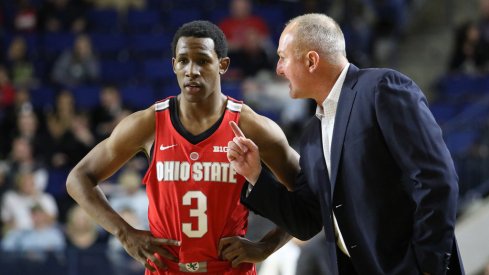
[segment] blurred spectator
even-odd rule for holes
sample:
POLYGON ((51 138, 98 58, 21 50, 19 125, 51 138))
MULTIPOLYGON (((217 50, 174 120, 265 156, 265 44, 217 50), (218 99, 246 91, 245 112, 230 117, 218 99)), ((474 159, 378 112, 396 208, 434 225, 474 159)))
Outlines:
POLYGON ((66 228, 67 246, 66 253, 68 269, 73 273, 69 274, 79 274, 102 275, 113 274, 110 263, 107 257, 107 238, 98 231, 97 224, 86 214, 82 208, 77 205, 75 205, 68 211, 66 228))
MULTIPOLYGON (((6 26, 5 27, 4 10, 3 8, 0 4, 0 35, 3 35, 4 30, 6 26)), ((1 48, 0 46, 0 50, 3 50, 2 46, 1 48)))
POLYGON ((119 92, 118 88, 114 86, 106 86, 101 90, 100 97, 100 105, 95 108, 92 112, 91 123, 93 127, 93 131, 95 135, 99 141, 108 137, 117 124, 125 117, 130 114, 130 110, 124 106, 119 92))
POLYGON ((43 161, 43 148, 46 142, 46 138, 45 133, 39 130, 39 120, 36 114, 32 109, 28 108, 23 108, 16 116, 15 127, 9 131, 5 133, 4 139, 9 146, 7 149, 9 148, 15 138, 22 138, 26 140, 31 144, 33 157, 41 162, 43 161))
MULTIPOLYGON (((4 188, 8 189, 12 187, 16 177, 19 172, 28 171, 32 171, 35 177, 34 177, 36 189, 40 190, 44 190, 47 184, 47 177, 48 179, 47 171, 43 168, 42 164, 34 157, 32 145, 28 139, 24 137, 16 137, 12 142, 11 151, 7 159, 3 163, 8 167, 6 177, 6 184, 4 188)), ((0 188, 0 192, 3 189, 3 188, 0 188)))
POLYGON ((37 84, 37 80, 35 76, 35 71, 33 63, 29 59, 27 55, 27 45, 25 39, 20 36, 16 36, 12 41, 9 47, 7 54, 7 62, 11 75, 12 82, 16 87, 29 88, 34 86, 37 84))
POLYGON ((404 34, 408 20, 409 12, 409 0, 373 0, 375 1, 370 1, 373 7, 374 17, 375 19, 373 27, 374 35, 373 40, 373 52, 376 64, 387 66, 396 66, 398 44, 401 37, 404 34))
POLYGON ((142 177, 138 172, 132 169, 126 169, 118 176, 118 184, 120 187, 120 191, 113 194, 109 201, 114 210, 120 213, 125 210, 129 211, 130 210, 135 216, 137 224, 140 225, 141 229, 149 229, 148 218, 148 208, 149 202, 145 190, 142 189, 142 177))
POLYGON ((4 233, 12 230, 29 229, 33 229, 34 225, 31 215, 31 208, 38 204, 43 208, 51 221, 56 220, 58 212, 57 206, 52 196, 40 190, 36 185, 34 181, 34 174, 30 171, 20 171, 16 176, 15 181, 16 185, 14 189, 6 192, 3 196, 1 211, 1 217, 4 224, 4 233))
POLYGON ((256 29, 250 28, 244 30, 242 39, 243 39, 241 47, 230 53, 229 56, 233 65, 224 77, 227 79, 230 78, 241 80, 247 77, 252 77, 261 71, 264 70, 272 72, 275 68, 275 60, 267 53, 262 44, 262 38, 256 29))
POLYGON ((105 9, 109 8, 116 9, 121 15, 125 15, 129 9, 142 9, 146 8, 146 0, 93 0, 94 5, 98 8, 101 9, 105 9))
POLYGON ((30 209, 31 219, 33 223, 33 227, 28 229, 18 229, 9 231, 4 238, 2 244, 3 251, 30 253, 41 252, 62 252, 65 247, 65 239, 62 231, 57 226, 55 221, 49 213, 39 204, 34 204, 30 209))
POLYGON ((484 67, 487 65, 489 49, 488 50, 489 45, 484 45, 481 40, 479 28, 475 22, 470 21, 461 25, 456 31, 455 39, 450 61, 449 68, 451 72, 460 72, 470 74, 475 74, 485 71, 484 67))
POLYGON ((33 111, 33 107, 30 101, 30 96, 29 92, 25 89, 20 89, 15 92, 13 104, 3 109, 3 119, 0 120, 0 131, 3 135, 0 135, 0 158, 4 157, 10 152, 11 148, 10 146, 11 144, 10 140, 14 134, 14 130, 17 126, 16 123, 18 119, 18 115, 22 112, 29 112, 33 111))
POLYGON ((351 0, 356 3, 344 8, 344 16, 341 22, 341 27, 344 31, 347 55, 352 63, 356 64, 360 67, 368 67, 373 65, 373 42, 374 32, 373 27, 375 19, 372 10, 365 5, 362 0, 351 0))
POLYGON ((8 107, 12 105, 14 101, 15 91, 14 86, 12 85, 8 71, 5 67, 0 65, 0 110, 1 110, 8 107))
POLYGON ((47 114, 47 123, 49 136, 49 140, 45 147, 45 151, 48 161, 47 165, 53 168, 71 168, 83 157, 94 144, 95 139, 90 131, 89 120, 84 116, 76 113, 74 99, 72 95, 67 89, 57 95, 55 111, 47 114))
POLYGON ((15 31, 27 33, 28 32, 36 32, 37 28, 38 15, 35 6, 34 8, 29 0, 18 0, 16 4, 17 9, 13 19, 13 26, 15 31))
POLYGON ((489 72, 489 0, 480 0, 480 18, 478 22, 479 23, 480 41, 481 45, 480 47, 483 51, 482 58, 484 59, 483 70, 484 74, 489 72))
POLYGON ((44 31, 51 32, 60 32, 65 31, 76 33, 80 33, 86 30, 86 25, 85 13, 86 9, 86 2, 82 0, 48 0, 43 3, 40 14, 40 25, 44 31))
POLYGON ((258 39, 258 43, 267 50, 272 47, 269 28, 263 18, 252 14, 252 4, 251 0, 231 0, 229 8, 230 8, 230 15, 222 20, 219 24, 227 39, 230 52, 236 51, 244 45, 249 28, 250 29, 255 31, 258 39))
POLYGON ((52 76, 54 82, 64 87, 71 87, 96 81, 99 77, 99 66, 98 59, 92 49, 91 39, 86 35, 79 35, 76 39, 73 48, 61 54, 56 61, 53 67, 52 76))
POLYGON ((479 6, 480 18, 478 24, 479 22, 479 28, 481 40, 486 46, 489 45, 489 0, 479 0, 479 6))

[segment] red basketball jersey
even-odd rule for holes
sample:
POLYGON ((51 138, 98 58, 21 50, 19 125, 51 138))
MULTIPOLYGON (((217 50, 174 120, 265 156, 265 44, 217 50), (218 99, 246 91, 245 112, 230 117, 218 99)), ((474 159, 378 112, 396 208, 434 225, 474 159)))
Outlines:
POLYGON ((156 125, 152 161, 144 179, 149 200, 149 218, 150 230, 155 237, 182 241, 180 246, 167 246, 168 250, 178 257, 180 263, 175 263, 164 260, 170 270, 153 273, 146 270, 146 274, 184 274, 188 272, 204 272, 208 274, 256 274, 253 264, 242 264, 238 269, 232 269, 227 261, 220 260, 218 254, 219 240, 224 237, 246 235, 248 211, 240 202, 240 195, 245 179, 231 168, 226 154, 228 142, 233 139, 234 135, 229 125, 230 120, 238 123, 242 103, 228 97, 226 110, 220 120, 207 131, 198 136, 193 136, 185 130, 178 119, 176 97, 171 97, 155 104, 156 125))

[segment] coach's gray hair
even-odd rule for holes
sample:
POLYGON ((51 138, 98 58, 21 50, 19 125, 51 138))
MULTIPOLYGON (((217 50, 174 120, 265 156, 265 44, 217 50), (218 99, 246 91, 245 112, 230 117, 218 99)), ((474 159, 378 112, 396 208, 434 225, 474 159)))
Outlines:
POLYGON ((288 25, 294 24, 294 32, 297 45, 295 52, 296 56, 298 56, 306 51, 311 50, 317 51, 321 55, 323 55, 335 64, 339 53, 346 58, 345 41, 344 36, 338 24, 330 17, 326 15, 317 13, 310 13, 312 14, 307 14, 296 17, 290 20, 287 24, 288 25))

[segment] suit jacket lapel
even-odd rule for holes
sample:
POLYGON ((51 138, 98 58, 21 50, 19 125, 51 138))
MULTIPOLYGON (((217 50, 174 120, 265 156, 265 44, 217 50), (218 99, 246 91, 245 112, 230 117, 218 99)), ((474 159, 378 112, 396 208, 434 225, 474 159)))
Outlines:
POLYGON ((331 189, 331 196, 333 195, 338 171, 339 163, 341 156, 346 131, 348 124, 351 111, 356 95, 356 91, 354 87, 357 81, 357 73, 359 69, 351 63, 342 88, 335 117, 335 121, 331 146, 331 175, 330 179, 331 189))

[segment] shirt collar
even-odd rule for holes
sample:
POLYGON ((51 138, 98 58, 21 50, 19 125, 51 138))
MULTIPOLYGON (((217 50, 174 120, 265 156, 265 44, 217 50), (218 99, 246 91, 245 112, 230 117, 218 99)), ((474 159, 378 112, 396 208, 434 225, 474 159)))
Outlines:
POLYGON ((333 86, 327 97, 323 102, 322 104, 317 106, 315 115, 320 119, 324 114, 324 107, 325 109, 328 102, 333 103, 335 107, 338 103, 341 92, 350 64, 348 63, 343 69, 340 75, 333 86))

